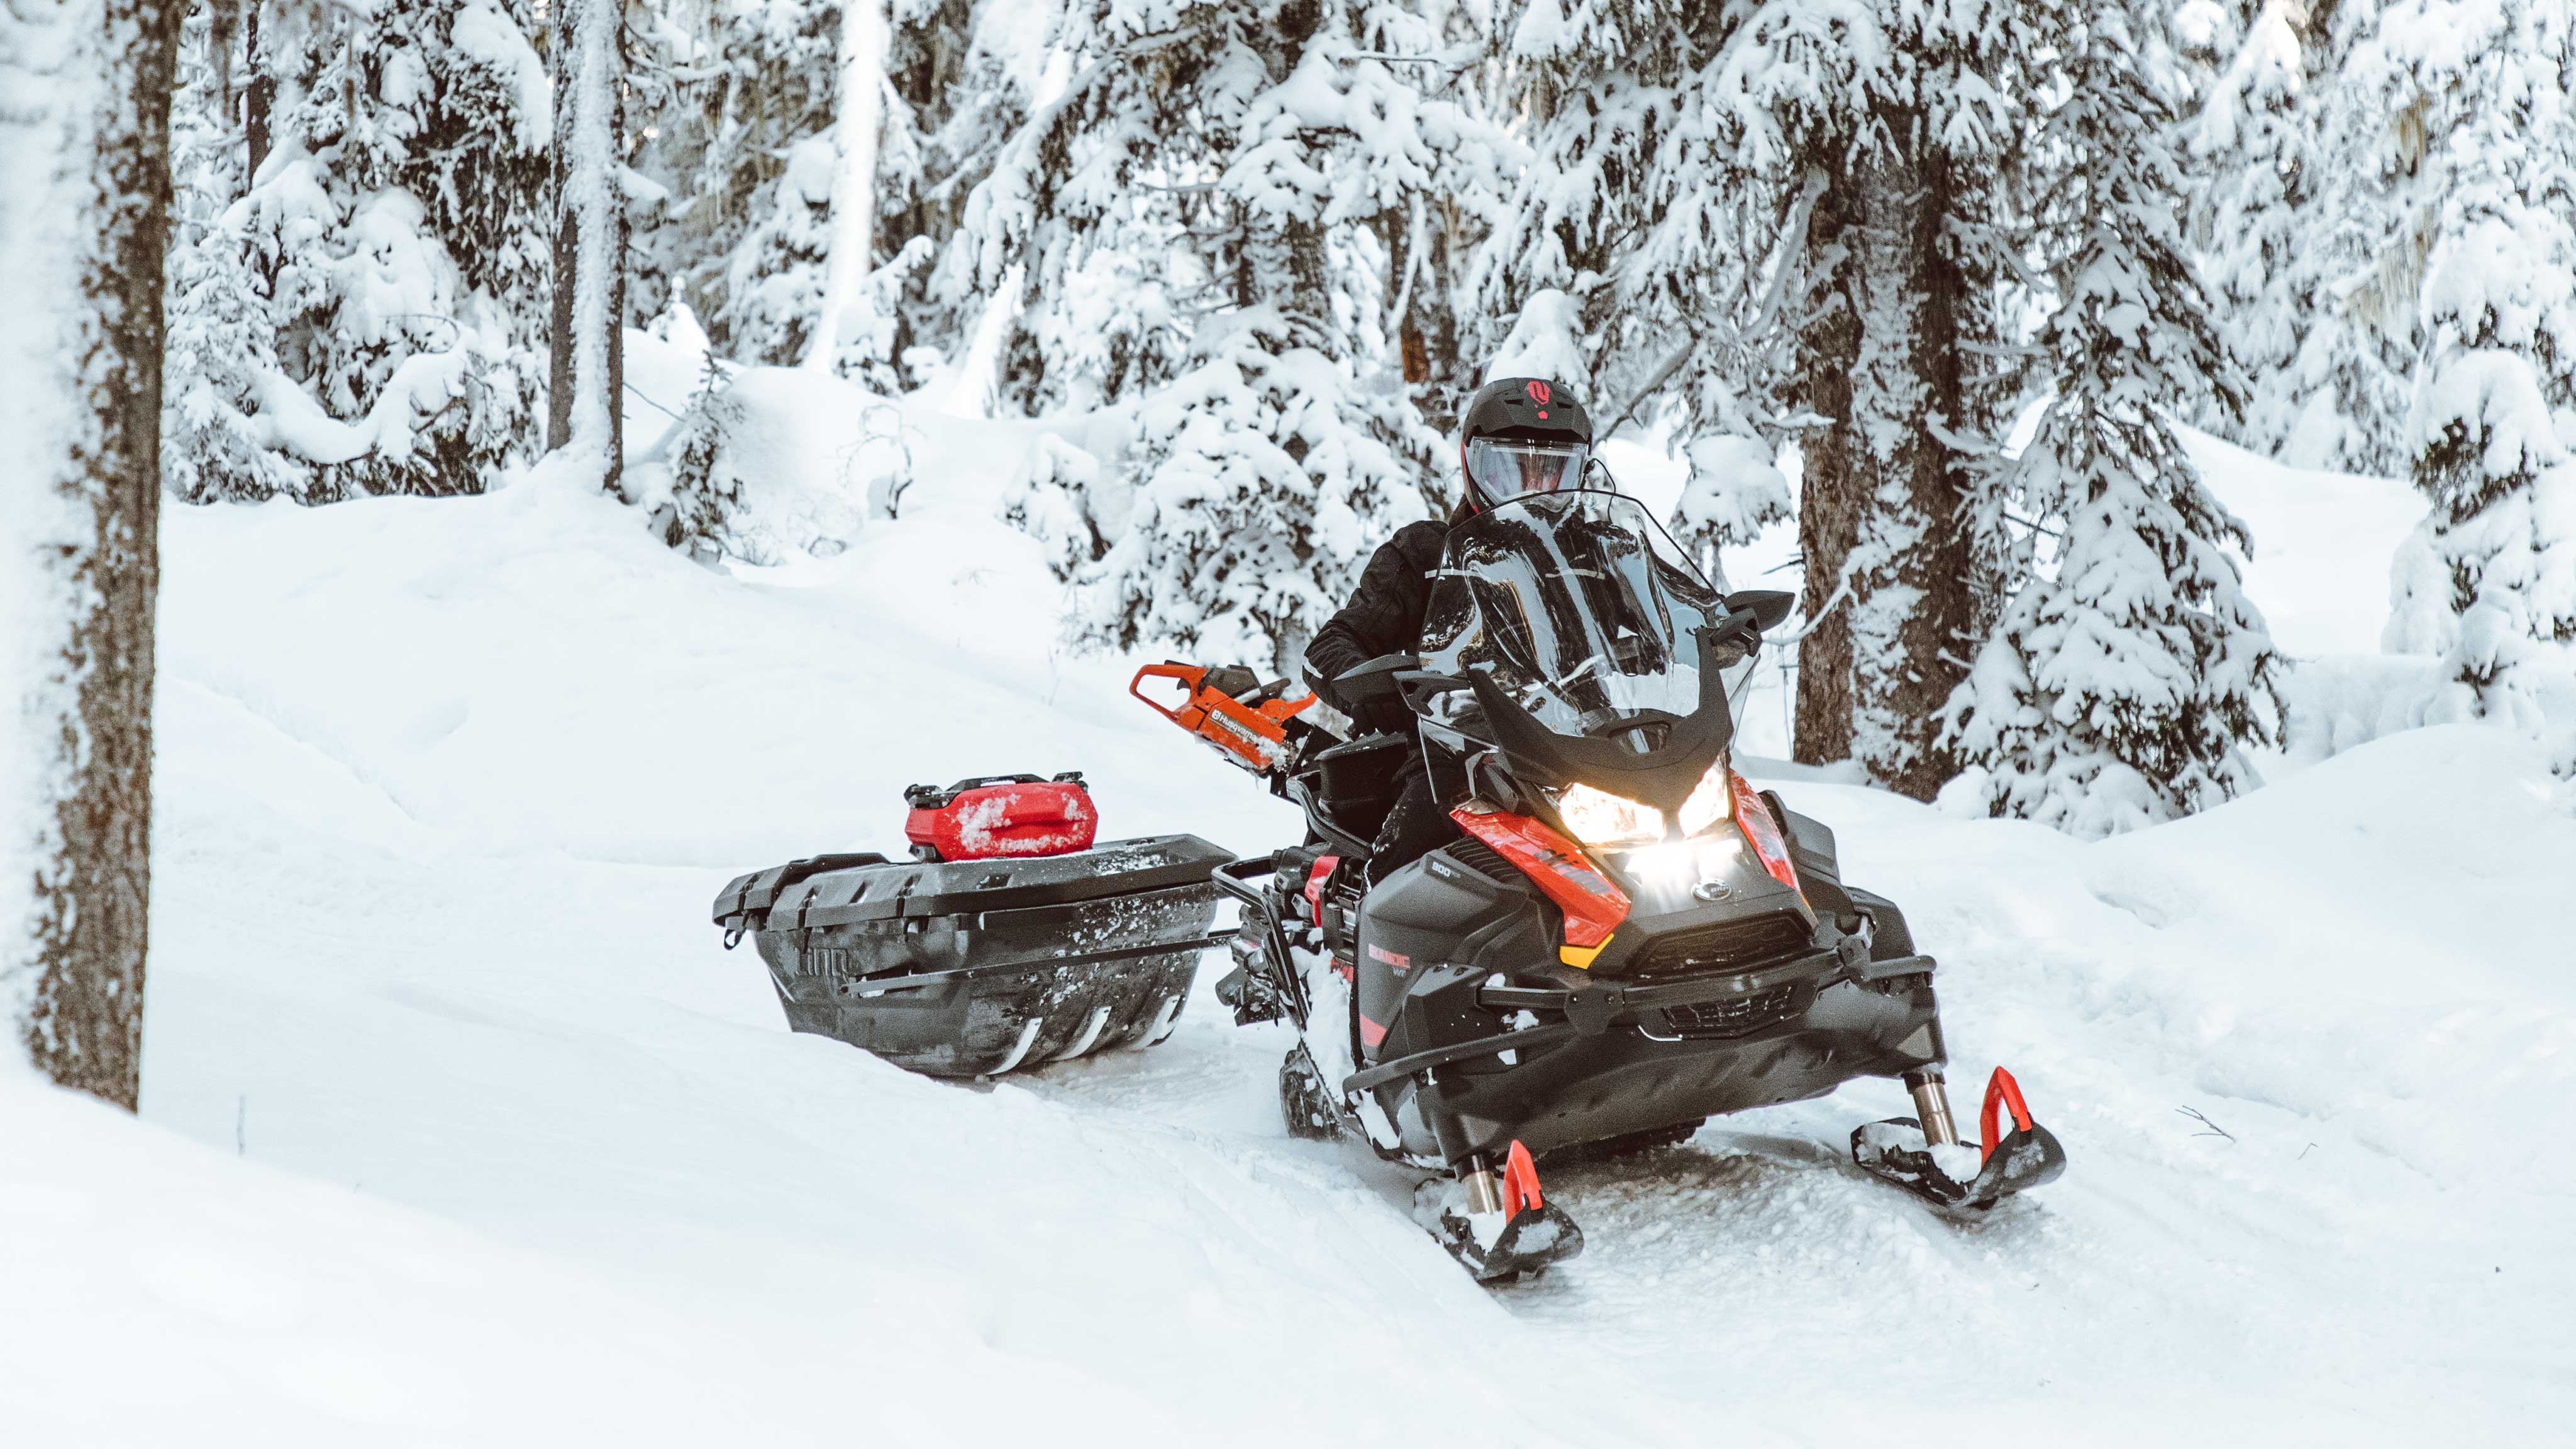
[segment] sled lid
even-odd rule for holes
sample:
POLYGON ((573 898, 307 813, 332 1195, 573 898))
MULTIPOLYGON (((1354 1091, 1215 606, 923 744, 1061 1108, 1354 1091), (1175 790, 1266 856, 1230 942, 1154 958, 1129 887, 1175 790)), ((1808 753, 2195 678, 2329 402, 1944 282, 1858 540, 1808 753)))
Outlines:
POLYGON ((891 861, 876 855, 818 856, 734 880, 715 900, 714 921, 729 930, 793 929, 1062 905, 1207 883, 1214 870, 1234 857, 1199 837, 1183 834, 1118 841, 1071 854, 937 862, 891 861))
POLYGON ((781 892, 817 874, 854 868, 887 864, 886 856, 874 852, 818 855, 734 878, 716 897, 712 916, 717 925, 735 925, 731 918, 765 913, 772 908, 781 892))

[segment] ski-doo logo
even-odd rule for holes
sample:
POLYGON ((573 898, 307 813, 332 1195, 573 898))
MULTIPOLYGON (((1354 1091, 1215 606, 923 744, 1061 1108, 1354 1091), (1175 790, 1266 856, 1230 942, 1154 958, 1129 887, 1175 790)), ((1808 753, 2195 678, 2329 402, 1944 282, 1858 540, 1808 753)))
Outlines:
POLYGON ((1549 384, 1543 381, 1532 380, 1526 383, 1525 390, 1532 401, 1542 406, 1546 405, 1550 402, 1551 390, 1549 384))
POLYGON ((1386 965, 1397 971, 1409 970, 1412 964, 1409 956, 1403 953, 1390 951, 1380 946, 1372 944, 1366 948, 1370 958, 1386 965))

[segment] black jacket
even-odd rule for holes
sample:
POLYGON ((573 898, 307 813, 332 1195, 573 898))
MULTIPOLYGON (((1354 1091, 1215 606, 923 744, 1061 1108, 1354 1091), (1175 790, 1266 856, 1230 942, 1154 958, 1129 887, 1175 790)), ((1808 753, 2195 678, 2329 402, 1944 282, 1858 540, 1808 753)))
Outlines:
POLYGON ((1329 703, 1369 729, 1409 731, 1413 724, 1411 713, 1392 696, 1356 697, 1333 683, 1338 674, 1385 654, 1416 650, 1434 572, 1441 557, 1448 526, 1435 520, 1406 524, 1373 554, 1351 599, 1317 634, 1305 650, 1308 684, 1329 703))

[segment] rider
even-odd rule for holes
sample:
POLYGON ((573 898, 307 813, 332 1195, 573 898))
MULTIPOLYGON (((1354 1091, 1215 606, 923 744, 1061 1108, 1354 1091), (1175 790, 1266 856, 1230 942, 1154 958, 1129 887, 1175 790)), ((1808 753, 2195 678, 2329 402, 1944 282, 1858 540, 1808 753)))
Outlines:
MULTIPOLYGON (((1414 732, 1414 716, 1383 676, 1364 687, 1340 685, 1337 676, 1383 654, 1413 652, 1417 647, 1431 586, 1449 527, 1514 496, 1581 488, 1593 440, 1589 416, 1567 389, 1546 379, 1508 378, 1489 382, 1470 399, 1461 423, 1462 497, 1448 522, 1424 521, 1404 526, 1372 556, 1349 603, 1321 629, 1305 651, 1308 682, 1326 701, 1352 718, 1360 731, 1414 732)), ((1418 747, 1408 754, 1402 787, 1373 845, 1370 874, 1378 879, 1458 834, 1444 801, 1437 799, 1418 747)))

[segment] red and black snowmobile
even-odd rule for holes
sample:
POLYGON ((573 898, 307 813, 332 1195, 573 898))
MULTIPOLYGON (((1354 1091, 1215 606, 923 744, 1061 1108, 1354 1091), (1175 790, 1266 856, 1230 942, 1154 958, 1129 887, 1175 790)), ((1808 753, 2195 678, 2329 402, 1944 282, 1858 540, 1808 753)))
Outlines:
POLYGON ((1978 1213, 2063 1171, 2064 1152, 1999 1069, 1987 1097, 1982 1148, 1960 1144, 1946 1099, 1934 960, 1918 952, 1894 903, 1841 881, 1832 833, 1733 772, 1727 672, 1745 667, 1791 604, 1785 593, 1716 594, 1639 504, 1613 492, 1524 495, 1454 528, 1430 597, 1418 654, 1372 660, 1343 679, 1400 693, 1420 733, 1342 739, 1310 721, 1282 683, 1252 690, 1181 665, 1149 669, 1191 689, 1181 708, 1159 707, 1302 806, 1311 832, 1305 844, 1217 868, 1214 883, 1242 905, 1233 972, 1218 989, 1241 1023, 1288 1018, 1302 1039, 1281 1070, 1281 1104, 1292 1133, 1365 1138, 1380 1155, 1438 1171, 1422 1198, 1425 1223, 1480 1280, 1511 1280, 1579 1253, 1582 1232, 1541 1190, 1534 1162, 1561 1148, 1677 1143, 1713 1115, 1821 1096, 1862 1076, 1902 1079, 1918 1112, 1854 1132, 1857 1165, 1952 1212, 1978 1213), (1370 845, 1417 748, 1460 838, 1390 870, 1371 870, 1370 845))

